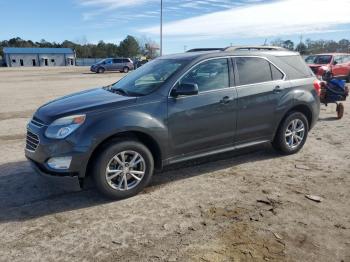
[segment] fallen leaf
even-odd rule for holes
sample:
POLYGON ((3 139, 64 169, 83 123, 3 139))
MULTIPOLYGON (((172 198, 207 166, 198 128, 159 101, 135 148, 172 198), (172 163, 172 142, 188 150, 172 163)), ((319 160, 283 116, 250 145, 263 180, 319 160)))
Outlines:
POLYGON ((299 165, 297 164, 296 163, 295 168, 303 170, 311 170, 311 168, 307 166, 303 165, 299 165))
POLYGON ((306 198, 316 202, 321 202, 322 200, 322 198, 318 196, 312 195, 305 195, 306 198))
POLYGON ((274 232, 273 233, 274 235, 277 239, 282 240, 282 237, 278 234, 274 232))

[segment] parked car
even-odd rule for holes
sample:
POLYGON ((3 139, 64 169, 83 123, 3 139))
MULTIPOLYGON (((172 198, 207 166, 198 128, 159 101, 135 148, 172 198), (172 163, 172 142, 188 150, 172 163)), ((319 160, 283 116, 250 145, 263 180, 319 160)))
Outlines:
POLYGON ((308 56, 305 60, 312 70, 319 78, 325 75, 326 72, 330 72, 333 77, 340 78, 346 80, 350 82, 350 54, 342 53, 327 53, 329 54, 324 54, 312 55, 308 56))
POLYGON ((95 64, 90 67, 90 71, 97 73, 103 73, 106 71, 118 71, 126 73, 130 72, 128 71, 134 69, 134 64, 130 58, 108 58, 103 60, 102 60, 95 64))
POLYGON ((141 60, 137 61, 136 66, 136 68, 138 68, 144 65, 150 61, 146 59, 141 60))
POLYGON ((72 94, 45 104, 36 111, 28 126, 25 155, 40 173, 62 176, 77 176, 81 182, 88 176, 93 177, 99 191, 111 198, 118 199, 133 196, 142 190, 149 182, 155 169, 159 169, 170 164, 265 143, 272 143, 273 147, 283 154, 293 154, 299 151, 306 141, 309 131, 315 124, 318 118, 320 107, 319 93, 320 86, 314 75, 297 53, 286 51, 231 51, 229 49, 217 52, 194 52, 160 57, 148 63, 109 86, 72 94))

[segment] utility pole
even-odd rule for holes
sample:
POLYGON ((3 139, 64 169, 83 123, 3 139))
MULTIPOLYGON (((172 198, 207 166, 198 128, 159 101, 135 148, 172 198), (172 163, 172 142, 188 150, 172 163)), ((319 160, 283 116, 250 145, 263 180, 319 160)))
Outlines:
POLYGON ((163 0, 161 0, 160 13, 160 56, 162 56, 163 50, 163 0))

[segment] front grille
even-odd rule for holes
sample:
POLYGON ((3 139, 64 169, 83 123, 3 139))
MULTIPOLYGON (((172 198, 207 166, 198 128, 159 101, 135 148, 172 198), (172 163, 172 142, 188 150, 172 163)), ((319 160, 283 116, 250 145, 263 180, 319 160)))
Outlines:
POLYGON ((31 132, 28 129, 26 139, 26 149, 31 151, 35 151, 39 144, 39 137, 35 134, 31 132))
POLYGON ((38 119, 39 118, 33 117, 33 119, 31 119, 31 124, 32 124, 40 128, 44 126, 46 126, 45 123, 38 119))

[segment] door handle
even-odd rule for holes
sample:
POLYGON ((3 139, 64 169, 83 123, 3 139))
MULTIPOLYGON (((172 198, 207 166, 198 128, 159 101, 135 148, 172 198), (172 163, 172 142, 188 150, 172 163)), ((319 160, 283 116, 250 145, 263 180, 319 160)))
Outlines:
POLYGON ((280 86, 276 86, 273 90, 273 93, 280 93, 282 90, 280 86))
POLYGON ((226 104, 230 102, 230 97, 228 96, 226 96, 224 97, 220 100, 221 105, 222 104, 226 104))

